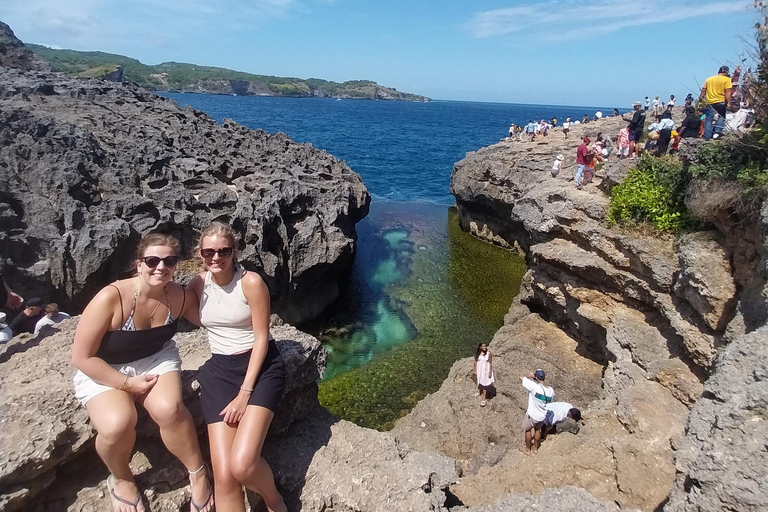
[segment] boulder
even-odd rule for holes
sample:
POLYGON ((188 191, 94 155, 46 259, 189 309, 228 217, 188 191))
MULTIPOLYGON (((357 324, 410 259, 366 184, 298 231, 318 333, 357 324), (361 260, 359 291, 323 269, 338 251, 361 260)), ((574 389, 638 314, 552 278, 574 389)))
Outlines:
POLYGON ((617 512, 621 510, 631 512, 631 509, 620 507, 614 503, 599 500, 585 490, 577 487, 568 486, 563 488, 548 489, 538 494, 521 493, 508 495, 488 505, 468 508, 452 508, 451 512, 524 512, 535 510, 554 512, 589 511, 594 512, 617 512))
MULTIPOLYGON (((8 263, 3 273, 10 285, 24 295, 42 296, 72 311, 82 307, 100 287, 129 271, 138 238, 151 230, 175 234, 182 242, 185 257, 193 256, 199 232, 215 220, 232 224, 241 237, 238 258, 245 267, 260 272, 270 289, 273 310, 291 324, 315 317, 338 296, 337 279, 350 268, 355 250, 355 223, 367 214, 370 197, 360 177, 341 161, 307 144, 296 144, 284 134, 272 135, 226 120, 222 125, 198 110, 181 108, 175 103, 132 85, 99 80, 69 78, 63 74, 0 66, 0 158, 5 164, 0 169, 0 260, 8 263)), ((27 51, 4 24, 0 29, 3 45, 21 55, 27 51)), ((181 268, 188 277, 200 266, 193 264, 181 268)))

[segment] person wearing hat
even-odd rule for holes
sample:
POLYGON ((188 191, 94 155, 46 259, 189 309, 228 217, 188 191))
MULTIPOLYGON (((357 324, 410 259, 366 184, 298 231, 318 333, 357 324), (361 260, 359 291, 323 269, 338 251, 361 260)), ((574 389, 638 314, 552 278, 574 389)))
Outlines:
POLYGON ((44 315, 43 309, 44 307, 43 301, 39 298, 35 297, 26 301, 23 311, 16 316, 10 323, 9 326, 15 335, 22 333, 33 333, 37 323, 44 315))
POLYGON ((633 103, 633 115, 631 119, 622 118, 625 120, 629 121, 629 141, 630 145, 629 149, 630 157, 638 157, 639 151, 637 143, 642 135, 645 123, 646 113, 642 108, 641 102, 637 101, 633 103))
POLYGON ((537 453, 541 439, 542 429, 547 412, 546 406, 553 402, 555 394, 553 388, 545 385, 545 371, 538 369, 525 376, 520 376, 522 386, 528 390, 528 405, 525 416, 522 422, 522 426, 524 433, 524 444, 519 450, 526 454, 537 453))
POLYGON ((553 178, 558 176, 562 169, 562 162, 564 161, 564 157, 562 154, 558 154, 556 158, 551 169, 551 175, 553 178))
POLYGON ((9 327, 6 322, 6 315, 4 312, 0 312, 0 343, 4 343, 10 340, 13 336, 13 332, 9 327))
POLYGON ((710 77, 705 81, 700 93, 700 100, 706 103, 705 114, 704 137, 706 140, 719 137, 724 128, 726 114, 726 110, 730 108, 732 93, 732 81, 729 75, 729 70, 728 66, 721 66, 718 71, 718 74, 710 77), (716 122, 713 130, 713 122, 716 114, 720 115, 716 122))

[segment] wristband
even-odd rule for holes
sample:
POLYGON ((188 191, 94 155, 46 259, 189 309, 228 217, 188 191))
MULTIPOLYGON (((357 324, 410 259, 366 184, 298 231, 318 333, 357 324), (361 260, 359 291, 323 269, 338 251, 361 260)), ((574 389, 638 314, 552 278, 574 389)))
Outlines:
POLYGON ((118 390, 123 391, 121 390, 125 390, 129 377, 129 376, 126 375, 126 377, 123 383, 118 390))
POLYGON ((240 389, 240 390, 245 391, 250 393, 254 391, 254 388, 249 389, 241 386, 240 389))

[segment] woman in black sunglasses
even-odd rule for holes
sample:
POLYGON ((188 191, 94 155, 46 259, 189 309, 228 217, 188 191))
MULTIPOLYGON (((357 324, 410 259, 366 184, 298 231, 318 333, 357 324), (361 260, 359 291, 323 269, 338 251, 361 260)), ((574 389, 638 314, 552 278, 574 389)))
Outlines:
POLYGON ((284 390, 285 369, 282 357, 269 331, 270 302, 268 289, 258 273, 246 271, 236 262, 237 237, 230 226, 217 223, 205 230, 200 238, 200 253, 207 271, 195 277, 188 287, 199 299, 199 322, 207 328, 212 357, 204 364, 198 375, 201 391, 201 404, 208 431, 215 486, 215 497, 218 510, 244 512, 243 486, 260 494, 270 512, 286 512, 287 508, 275 485, 273 473, 261 454, 266 435, 284 390))
POLYGON ((138 246, 135 263, 137 272, 136 277, 117 281, 103 288, 90 302, 80 318, 74 340, 71 361, 78 371, 74 379, 76 397, 85 406, 97 433, 95 447, 110 472, 107 482, 114 512, 140 512, 145 510, 129 464, 135 442, 137 415, 135 403, 140 403, 158 425, 165 445, 189 471, 192 490, 192 512, 209 512, 213 506, 212 488, 206 472, 194 423, 182 400, 180 373, 181 362, 173 337, 176 332, 179 317, 190 314, 196 318, 196 302, 186 290, 172 281, 180 250, 180 243, 171 236, 154 233, 144 236, 138 246))

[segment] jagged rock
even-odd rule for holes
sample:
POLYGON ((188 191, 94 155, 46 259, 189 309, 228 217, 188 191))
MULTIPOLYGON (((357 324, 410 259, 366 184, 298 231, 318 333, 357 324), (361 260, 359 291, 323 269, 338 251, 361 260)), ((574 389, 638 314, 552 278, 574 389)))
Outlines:
POLYGON ((0 67, 16 68, 25 70, 42 71, 50 71, 50 66, 41 60, 29 51, 20 40, 17 39, 8 25, 0 21, 0 67))
MULTIPOLYGON (((155 229, 174 234, 181 239, 186 257, 193 253, 198 232, 215 219, 231 223, 241 235, 239 258, 244 266, 261 272, 271 292, 273 310, 292 324, 316 316, 338 296, 337 280, 351 265, 355 245, 355 223, 366 215, 370 198, 359 176, 342 162, 308 144, 296 144, 284 134, 270 135, 260 130, 249 130, 229 120, 220 125, 207 115, 128 84, 67 77, 58 73, 34 72, 0 66, 0 159, 6 164, 0 167, 0 258, 12 263, 3 275, 23 296, 39 295, 72 310, 84 305, 97 289, 127 271, 134 257, 131 253, 140 235, 155 229)), ((0 38, 20 44, 5 25, 0 38)))
POLYGON ((677 478, 664 512, 694 512, 714 510, 755 511, 768 509, 768 420, 768 327, 763 327, 732 341, 724 350, 713 375, 706 383, 704 396, 693 406, 686 429, 686 436, 677 450, 677 478))
POLYGON ((699 232, 685 235, 678 241, 678 254, 681 270, 675 285, 675 293, 690 303, 712 330, 723 331, 727 323, 731 319, 736 300, 736 286, 733 279, 728 255, 717 239, 716 234, 711 232, 699 232))
MULTIPOLYGON (((57 325, 57 332, 41 339, 26 337, 13 354, 0 363, 0 423, 4 426, 0 431, 0 484, 3 489, 0 501, 6 511, 16 510, 44 488, 52 482, 58 468, 92 449, 94 436, 86 411, 75 400, 71 379, 75 372, 69 362, 70 345, 79 318, 75 317, 57 325)), ((280 325, 271 329, 286 362, 287 380, 285 395, 269 434, 276 436, 287 430, 290 424, 304 417, 317 405, 317 382, 324 368, 327 355, 317 340, 289 325, 280 325)), ((175 336, 183 362, 182 377, 185 402, 200 426, 202 422, 198 401, 197 370, 210 355, 204 330, 189 332, 175 336)), ((156 428, 149 419, 141 420, 139 431, 148 441, 149 446, 160 445, 156 428)))

